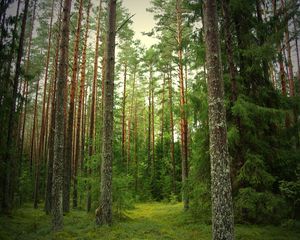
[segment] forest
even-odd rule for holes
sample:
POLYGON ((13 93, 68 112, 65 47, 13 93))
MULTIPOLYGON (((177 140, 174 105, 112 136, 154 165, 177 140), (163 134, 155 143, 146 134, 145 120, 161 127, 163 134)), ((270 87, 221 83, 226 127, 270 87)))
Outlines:
POLYGON ((30 0, 0 0, 0 11, 0 240, 53 239, 156 239, 271 240, 300 240, 300 90, 300 0, 30 0), (153 28, 137 32, 135 23, 147 24, 150 20, 154 22, 153 28), (136 14, 141 9, 145 16, 136 14))

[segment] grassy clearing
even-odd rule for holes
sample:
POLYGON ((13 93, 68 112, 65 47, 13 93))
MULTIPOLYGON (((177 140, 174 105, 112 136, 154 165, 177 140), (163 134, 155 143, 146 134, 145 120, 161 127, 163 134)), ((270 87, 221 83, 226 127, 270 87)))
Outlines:
MULTIPOLYGON (((211 239, 211 226, 195 222, 188 214, 183 213, 181 204, 144 203, 142 204, 137 204, 134 210, 126 212, 126 218, 121 221, 115 221, 112 227, 105 226, 100 228, 95 225, 94 220, 94 216, 83 211, 73 211, 65 217, 64 224, 65 224, 64 231, 52 234, 50 228, 51 219, 40 209, 34 210, 31 206, 27 205, 21 209, 17 210, 12 217, 0 217, 0 240, 10 240, 14 239, 21 240, 46 240, 50 239, 59 240, 78 240, 101 239, 105 240, 116 239, 120 240, 127 239, 135 240, 140 239, 166 240, 170 239, 191 240, 195 239, 200 240, 211 239)), ((296 240, 300 239, 300 232, 272 226, 260 226, 238 225, 236 228, 236 239, 243 240, 296 240)))

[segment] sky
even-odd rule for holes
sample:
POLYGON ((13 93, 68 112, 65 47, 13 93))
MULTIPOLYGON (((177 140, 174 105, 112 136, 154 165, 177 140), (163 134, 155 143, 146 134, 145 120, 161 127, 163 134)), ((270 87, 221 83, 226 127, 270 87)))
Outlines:
POLYGON ((151 7, 151 0, 122 0, 123 4, 123 6, 127 8, 131 14, 135 14, 135 15, 132 19, 133 22, 132 27, 135 32, 135 37, 140 40, 141 40, 141 43, 147 47, 149 47, 157 42, 156 38, 146 36, 141 33, 144 32, 150 32, 155 25, 155 22, 153 18, 153 14, 146 11, 147 8, 151 7))

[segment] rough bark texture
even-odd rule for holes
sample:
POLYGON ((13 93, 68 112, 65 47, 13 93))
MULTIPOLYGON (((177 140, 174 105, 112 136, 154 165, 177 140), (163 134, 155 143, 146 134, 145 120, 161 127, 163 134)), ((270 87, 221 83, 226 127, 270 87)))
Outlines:
POLYGON ((114 81, 115 59, 115 47, 116 25, 116 0, 110 0, 108 8, 109 9, 108 18, 108 26, 107 45, 106 57, 107 61, 105 74, 106 72, 104 87, 104 91, 103 132, 103 139, 102 156, 103 158, 101 168, 101 188, 100 205, 96 211, 96 223, 99 225, 108 224, 112 224, 112 173, 113 151, 113 117, 114 95, 114 81))
POLYGON ((54 151, 53 174, 52 203, 52 227, 54 231, 62 229, 63 225, 63 178, 64 156, 64 101, 67 78, 68 59, 69 37, 69 26, 70 18, 71 0, 64 0, 63 7, 63 20, 61 29, 60 52, 58 74, 56 89, 56 112, 55 121, 56 125, 54 137, 54 151))
POLYGON ((224 102, 224 85, 222 77, 219 36, 218 31, 217 11, 216 0, 206 0, 204 3, 204 19, 206 54, 208 85, 209 124, 210 144, 211 172, 211 184, 212 206, 212 239, 217 240, 230 240, 234 239, 234 228, 233 211, 231 191, 230 171, 229 157, 227 139, 226 114, 224 102))
POLYGON ((48 147, 47 166, 46 192, 45 195, 45 210, 46 214, 50 214, 51 213, 52 205, 52 192, 53 174, 53 170, 54 148, 54 143, 55 121, 55 107, 56 91, 56 87, 58 68, 59 48, 60 40, 60 36, 59 36, 61 29, 62 7, 60 3, 60 8, 58 22, 59 22, 58 27, 58 34, 56 34, 56 45, 54 62, 53 66, 54 70, 54 75, 51 80, 53 83, 52 88, 49 90, 52 91, 51 110, 50 119, 48 147))

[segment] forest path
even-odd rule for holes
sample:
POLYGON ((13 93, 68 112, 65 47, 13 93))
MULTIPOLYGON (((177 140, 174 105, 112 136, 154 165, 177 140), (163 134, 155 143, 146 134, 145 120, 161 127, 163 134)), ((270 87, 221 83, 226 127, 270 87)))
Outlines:
POLYGON ((210 239, 210 226, 206 225, 200 225, 191 223, 192 220, 189 216, 183 212, 183 205, 179 203, 179 204, 150 203, 145 203, 143 204, 137 204, 134 210, 128 211, 128 215, 130 219, 131 224, 131 228, 135 234, 136 238, 131 239, 187 239, 189 240, 194 239, 210 239))
MULTIPOLYGON (((107 226, 98 227, 95 223, 95 218, 93 213, 88 214, 82 210, 73 210, 64 217, 64 230, 53 234, 51 231, 51 217, 46 215, 43 210, 42 206, 38 209, 33 209, 31 204, 27 204, 14 212, 12 216, 0 216, 0 240, 100 240, 211 240, 211 226, 194 220, 189 213, 184 213, 182 204, 172 204, 151 202, 135 204, 135 208, 126 212, 126 217, 120 221, 116 219, 111 227, 107 226)), ((236 225, 235 232, 236 240, 296 240, 300 239, 300 232, 293 229, 284 228, 275 226, 236 225)))

